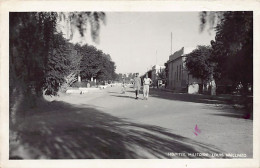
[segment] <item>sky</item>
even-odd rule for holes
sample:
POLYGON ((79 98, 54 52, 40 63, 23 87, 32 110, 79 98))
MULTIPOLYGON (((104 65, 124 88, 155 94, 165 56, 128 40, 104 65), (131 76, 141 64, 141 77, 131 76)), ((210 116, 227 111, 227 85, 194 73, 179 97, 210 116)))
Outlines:
MULTIPOLYGON (((215 32, 206 30, 201 33, 199 30, 200 27, 199 12, 106 12, 106 25, 101 25, 100 36, 100 40, 99 44, 95 44, 90 37, 90 31, 88 31, 84 41, 91 45, 93 45, 102 50, 104 53, 109 54, 116 65, 116 73, 133 73, 138 72, 142 75, 154 65, 163 65, 168 60, 171 53, 171 32, 172 34, 172 53, 184 47, 194 48, 198 45, 210 45, 210 41, 215 39, 215 32)), ((80 38, 76 34, 73 38, 73 42, 78 42, 80 38)))

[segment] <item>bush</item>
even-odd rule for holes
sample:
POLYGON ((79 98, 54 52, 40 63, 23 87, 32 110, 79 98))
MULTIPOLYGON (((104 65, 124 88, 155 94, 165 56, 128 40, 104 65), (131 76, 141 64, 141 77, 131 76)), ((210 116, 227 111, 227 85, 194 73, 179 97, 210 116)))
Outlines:
POLYGON ((95 87, 96 85, 97 84, 93 81, 88 82, 90 83, 90 87, 95 87))
POLYGON ((87 87, 88 82, 82 82, 84 81, 80 82, 78 82, 78 81, 74 83, 70 86, 73 87, 78 87, 76 88, 83 87, 87 87))
POLYGON ((97 85, 105 85, 105 82, 103 81, 97 81, 97 85))
POLYGON ((87 87, 88 85, 89 82, 90 87, 95 87, 96 85, 97 84, 93 81, 88 81, 90 82, 84 81, 78 82, 78 81, 74 83, 70 86, 73 87, 78 87, 76 88, 83 87, 87 87))

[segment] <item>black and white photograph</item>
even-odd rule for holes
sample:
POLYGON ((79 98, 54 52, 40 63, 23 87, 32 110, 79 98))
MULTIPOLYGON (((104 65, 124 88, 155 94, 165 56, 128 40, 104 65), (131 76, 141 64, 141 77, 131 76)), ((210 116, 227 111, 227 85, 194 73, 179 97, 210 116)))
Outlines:
MULTIPOLYGON (((96 8, 84 10, 59 10, 15 10, 8 11, 8 38, 6 62, 7 72, 5 80, 8 98, 0 104, 7 103, 7 111, 0 111, 9 117, 5 125, 8 130, 8 152, 4 154, 9 162, 28 161, 94 160, 99 159, 117 161, 146 159, 144 163, 157 159, 174 161, 195 160, 213 160, 222 161, 256 159, 254 151, 254 126, 256 111, 254 104, 256 80, 254 80, 255 73, 255 21, 256 11, 250 8, 235 10, 156 10, 144 11, 136 10, 109 10, 109 8, 96 8)), ((252 164, 247 167, 258 167, 252 164)))

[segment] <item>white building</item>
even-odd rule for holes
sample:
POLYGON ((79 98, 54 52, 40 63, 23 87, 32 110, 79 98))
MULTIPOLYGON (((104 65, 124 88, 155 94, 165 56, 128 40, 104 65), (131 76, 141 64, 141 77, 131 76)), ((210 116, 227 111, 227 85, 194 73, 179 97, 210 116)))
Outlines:
POLYGON ((186 55, 193 51, 193 50, 197 48, 193 47, 182 47, 181 49, 177 51, 173 54, 169 56, 169 60, 167 62, 168 69, 167 78, 167 88, 175 91, 178 92, 198 93, 199 91, 199 85, 200 80, 192 77, 188 72, 185 65, 186 55))

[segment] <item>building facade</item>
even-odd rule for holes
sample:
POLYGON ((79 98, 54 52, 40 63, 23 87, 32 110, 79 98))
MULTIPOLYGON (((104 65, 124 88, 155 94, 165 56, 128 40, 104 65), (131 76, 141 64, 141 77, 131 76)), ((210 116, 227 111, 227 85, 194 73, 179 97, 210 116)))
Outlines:
POLYGON ((181 49, 177 51, 173 54, 169 56, 169 60, 167 62, 167 88, 173 90, 177 92, 194 93, 198 93, 199 91, 199 82, 201 81, 195 78, 190 75, 189 74, 185 66, 186 54, 190 53, 190 52, 196 48, 192 47, 182 47, 181 49))

